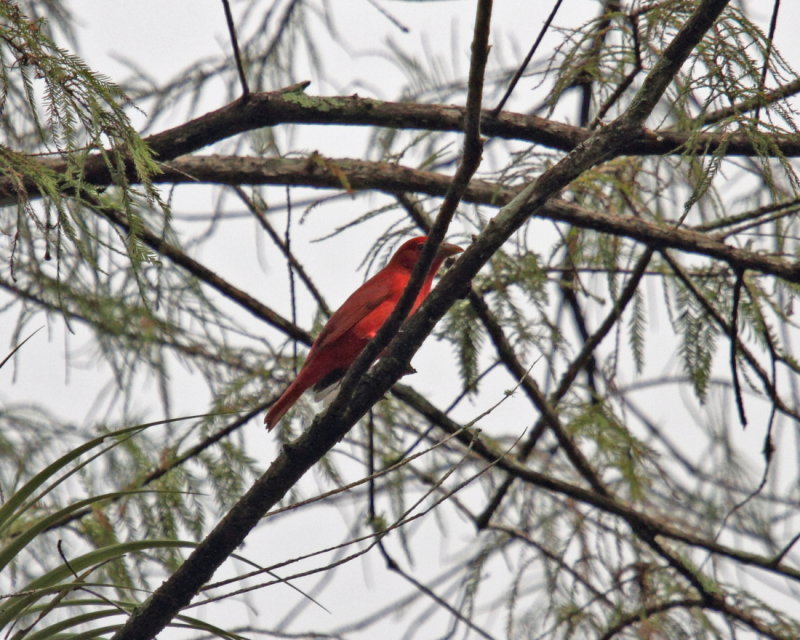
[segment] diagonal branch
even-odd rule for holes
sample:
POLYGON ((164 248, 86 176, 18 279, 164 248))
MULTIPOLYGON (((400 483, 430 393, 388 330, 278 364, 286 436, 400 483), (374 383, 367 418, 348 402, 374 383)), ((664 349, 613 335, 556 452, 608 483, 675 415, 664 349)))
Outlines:
MULTIPOLYGON (((637 510, 632 506, 618 500, 610 499, 593 491, 552 477, 529 468, 507 456, 497 462, 497 466, 518 480, 597 508, 607 513, 627 519, 637 520, 640 526, 667 538, 706 550, 718 555, 795 580, 800 582, 800 570, 786 565, 777 565, 772 557, 739 550, 691 533, 684 527, 674 525, 666 518, 657 518, 637 510)), ((392 390, 392 394, 407 404, 446 433, 455 435, 463 445, 467 446, 484 460, 497 460, 498 453, 490 442, 473 433, 465 432, 462 426, 432 404, 423 396, 406 385, 398 384, 392 390)))
MULTIPOLYGON (((138 229, 136 234, 145 244, 158 253, 180 266, 227 298, 238 304, 256 317, 279 329, 288 335, 307 344, 311 341, 308 333, 248 294, 235 286, 186 254, 179 248, 146 229, 138 229)), ((93 208, 97 213, 127 233, 131 233, 131 228, 125 216, 112 208, 98 204, 93 208)))
MULTIPOLYGON (((159 633, 192 598, 257 523, 261 516, 285 494, 313 464, 343 436, 347 428, 337 431, 323 428, 311 429, 295 443, 284 448, 279 457, 196 549, 184 563, 147 601, 143 606, 132 614, 126 623, 114 636, 114 640, 148 639, 159 633), (323 435, 322 441, 314 442, 314 436, 323 435)), ((418 289, 461 197, 479 163, 481 151, 479 125, 483 78, 488 51, 489 22, 492 4, 491 0, 481 0, 478 4, 471 68, 471 80, 468 98, 468 115, 465 121, 465 146, 464 157, 449 195, 450 211, 443 206, 417 265, 397 309, 354 364, 353 368, 370 366, 369 349, 373 349, 372 359, 378 354, 378 341, 382 336, 387 342, 391 336, 389 324, 394 320, 396 330, 416 297, 415 282, 418 289), (402 316, 400 307, 405 304, 406 308, 402 316)), ((351 368, 343 383, 339 396, 346 396, 348 385, 355 386, 351 368)), ((335 400, 325 415, 329 415, 338 408, 335 400)))
POLYGON ((233 190, 251 213, 255 216, 260 225, 290 264, 292 271, 297 273, 320 308, 326 316, 330 316, 332 312, 321 293, 308 274, 303 266, 297 259, 285 242, 274 229, 270 223, 263 206, 251 197, 239 186, 234 186, 233 190))
POLYGON ((543 421, 552 431, 561 447, 578 472, 597 493, 606 496, 610 495, 597 474, 581 451, 565 431, 555 407, 550 403, 534 380, 518 361, 511 345, 498 322, 492 315, 485 301, 473 291, 469 296, 470 303, 489 334, 501 359, 519 380, 524 391, 541 415, 543 421))
MULTIPOLYGON (((354 423, 399 379, 410 359, 437 322, 467 288, 470 280, 509 237, 549 200, 585 171, 625 148, 632 134, 648 113, 648 100, 640 98, 627 116, 594 134, 522 191, 489 222, 486 228, 443 277, 416 313, 404 324, 404 331, 394 337, 387 354, 357 384, 350 402, 345 408, 333 403, 298 440, 284 447, 279 456, 167 581, 159 587, 114 636, 113 640, 148 640, 160 632, 191 599, 256 525, 267 510, 285 495, 308 470, 347 433, 354 423)), ((697 14, 710 14, 709 28, 724 5, 720 0, 707 0, 699 3, 691 17, 675 38, 686 51, 676 52, 672 42, 666 50, 684 58, 703 36, 697 14)), ((661 95, 664 71, 651 74, 636 97, 661 95), (656 86, 648 93, 648 83, 652 79, 656 86)), ((619 503, 591 491, 581 493, 595 500, 602 500, 611 509, 619 509, 619 503)), ((631 521, 632 529, 648 526, 645 522, 631 521)))
POLYGON ((800 582, 800 569, 776 562, 773 557, 734 548, 693 533, 686 528, 673 524, 669 519, 651 516, 620 500, 601 495, 594 491, 563 481, 527 467, 510 456, 501 457, 489 440, 468 431, 410 387, 399 383, 393 387, 392 394, 410 406, 432 423, 448 434, 452 434, 465 446, 469 446, 473 452, 486 461, 497 461, 495 465, 516 479, 537 488, 547 490, 596 508, 604 512, 621 518, 642 531, 649 531, 657 535, 711 552, 718 556, 732 559, 744 565, 755 567, 800 582))
POLYGON ((462 157, 457 170, 449 184, 438 214, 428 234, 428 238, 401 297, 392 313, 350 367, 342 382, 340 390, 325 414, 335 417, 346 408, 360 380, 374 360, 389 346, 389 358, 399 347, 391 347, 390 340, 400 329, 418 295, 420 288, 459 204, 464 197, 470 182, 480 163, 483 146, 480 137, 481 108, 484 77, 489 50, 489 36, 492 0, 479 0, 477 7, 473 38, 466 111, 464 123, 464 141, 462 157))
MULTIPOLYGON (((584 340, 581 350, 562 375, 556 388, 547 399, 547 403, 554 408, 566 395, 584 364, 607 335, 618 322, 627 306, 633 298, 645 273, 654 251, 648 248, 637 261, 632 274, 610 312, 594 333, 584 340)), ((479 528, 486 526, 508 491, 513 481, 513 476, 508 476, 495 492, 482 513, 476 519, 476 523, 479 528)), ((530 434, 517 455, 517 459, 524 462, 533 450, 542 434, 547 423, 545 414, 542 414, 532 428, 530 434)), ((497 347, 504 364, 511 374, 518 379, 527 372, 512 352, 509 354, 497 347)))

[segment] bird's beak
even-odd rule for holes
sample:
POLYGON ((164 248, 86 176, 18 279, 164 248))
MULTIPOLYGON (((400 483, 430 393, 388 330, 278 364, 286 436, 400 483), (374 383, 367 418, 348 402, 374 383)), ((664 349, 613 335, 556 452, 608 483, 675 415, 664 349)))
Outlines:
POLYGON ((454 255, 462 252, 465 250, 463 248, 457 245, 448 243, 443 243, 438 247, 437 258, 443 259, 454 255))

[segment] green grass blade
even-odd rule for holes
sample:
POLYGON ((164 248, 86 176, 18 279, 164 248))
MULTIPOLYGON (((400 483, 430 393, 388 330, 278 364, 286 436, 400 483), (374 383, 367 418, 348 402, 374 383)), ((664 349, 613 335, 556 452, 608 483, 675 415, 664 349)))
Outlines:
POLYGON ((12 623, 39 600, 49 595, 76 589, 74 574, 96 565, 120 558, 126 554, 162 548, 195 548, 195 543, 175 540, 146 540, 121 543, 94 550, 70 560, 70 566, 61 565, 30 582, 20 590, 21 595, 16 598, 10 598, 0 608, 0 630, 12 623))

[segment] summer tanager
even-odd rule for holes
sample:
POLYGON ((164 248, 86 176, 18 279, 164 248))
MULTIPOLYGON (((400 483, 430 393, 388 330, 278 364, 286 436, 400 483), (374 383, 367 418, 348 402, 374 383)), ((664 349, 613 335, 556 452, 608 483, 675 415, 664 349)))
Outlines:
MULTIPOLYGON (((267 429, 272 429, 308 387, 324 388, 341 378, 349 367, 382 326, 395 308, 409 280, 427 237, 423 236, 408 240, 400 247, 385 267, 355 291, 330 318, 312 345, 303 366, 295 379, 272 406, 264 418, 267 429)), ((444 243, 439 248, 411 310, 410 314, 414 313, 431 289, 433 278, 444 260, 448 257, 463 251, 460 246, 444 243)))

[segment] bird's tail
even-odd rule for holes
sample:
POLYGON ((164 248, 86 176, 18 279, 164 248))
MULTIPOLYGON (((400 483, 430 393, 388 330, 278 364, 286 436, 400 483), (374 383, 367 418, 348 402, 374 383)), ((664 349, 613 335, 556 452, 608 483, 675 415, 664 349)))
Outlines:
POLYGON ((311 384, 301 375, 296 378, 270 408, 267 413, 264 420, 267 430, 273 429, 278 422, 283 416, 294 404, 301 395, 311 384))

